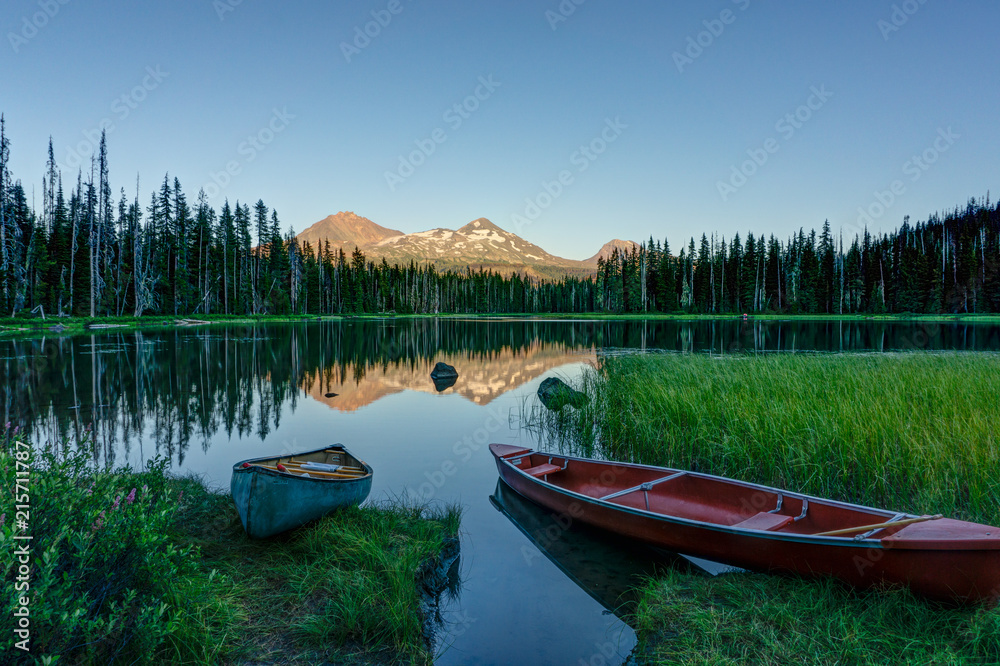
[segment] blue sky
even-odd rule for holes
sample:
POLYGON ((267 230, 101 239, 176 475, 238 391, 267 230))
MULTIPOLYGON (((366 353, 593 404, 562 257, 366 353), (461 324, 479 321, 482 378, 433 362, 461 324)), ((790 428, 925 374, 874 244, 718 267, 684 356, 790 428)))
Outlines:
POLYGON ((693 235, 752 231, 786 237, 800 227, 819 227, 825 219, 849 236, 865 221, 886 230, 981 196, 1000 183, 1000 86, 1000 49, 995 34, 1000 5, 986 0, 947 3, 937 0, 765 3, 760 0, 677 2, 578 0, 479 2, 392 0, 345 2, 226 0, 137 1, 7 0, 0 24, 0 104, 12 143, 11 169, 29 191, 41 181, 50 134, 66 181, 75 181, 78 163, 89 169, 89 153, 102 122, 114 125, 108 136, 113 187, 132 193, 139 173, 143 206, 166 172, 179 178, 192 201, 203 186, 214 202, 263 199, 296 232, 337 210, 350 210, 403 232, 458 226, 483 216, 560 256, 584 259, 611 238, 668 238, 675 251, 693 235))

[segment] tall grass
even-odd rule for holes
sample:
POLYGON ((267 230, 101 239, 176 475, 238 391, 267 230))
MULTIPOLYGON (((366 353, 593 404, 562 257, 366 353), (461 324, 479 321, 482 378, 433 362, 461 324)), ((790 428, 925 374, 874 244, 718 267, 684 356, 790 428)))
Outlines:
POLYGON ((641 663, 680 665, 709 664, 737 664, 825 666, 832 664, 881 666, 887 664, 983 665, 1000 663, 1000 612, 983 609, 944 609, 921 601, 905 590, 878 593, 852 591, 831 580, 815 581, 759 575, 725 575, 714 579, 668 571, 659 580, 648 582, 638 612, 641 663))
POLYGON ((584 389, 591 397, 590 405, 577 412, 557 417, 535 415, 535 424, 546 426, 550 436, 563 439, 568 435, 606 456, 717 474, 840 500, 912 512, 939 513, 996 524, 1000 518, 1000 355, 981 353, 711 356, 703 355, 654 355, 610 357, 584 379, 584 389))

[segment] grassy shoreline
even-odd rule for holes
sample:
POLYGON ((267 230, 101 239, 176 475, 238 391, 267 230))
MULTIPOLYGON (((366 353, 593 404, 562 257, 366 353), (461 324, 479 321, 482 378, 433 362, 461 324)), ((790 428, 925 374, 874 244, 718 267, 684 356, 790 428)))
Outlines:
MULTIPOLYGON (((298 323, 306 322, 352 320, 411 319, 550 320, 571 321, 743 321, 742 314, 723 314, 641 313, 636 314, 606 313, 561 313, 545 314, 533 313, 415 314, 371 313, 366 314, 312 315, 153 315, 138 317, 49 317, 44 320, 38 317, 12 317, 0 318, 0 338, 22 337, 53 334, 67 334, 108 330, 129 331, 141 329, 156 330, 182 327, 243 324, 298 323)), ((761 313, 748 316, 750 321, 863 322, 883 322, 941 324, 945 323, 988 324, 1000 323, 1000 315, 988 314, 929 315, 921 314, 875 315, 853 314, 846 315, 786 314, 761 313)))
POLYGON ((78 333, 90 330, 96 332, 105 330, 128 331, 140 329, 149 329, 153 330, 178 327, 180 322, 190 322, 187 326, 308 322, 319 320, 340 320, 341 316, 291 315, 188 315, 169 316, 151 315, 139 317, 48 317, 44 320, 37 317, 0 318, 0 334, 9 337, 13 335, 25 335, 78 333))
MULTIPOLYGON (((212 492, 198 479, 168 477, 162 459, 141 470, 94 471, 84 456, 32 452, 30 486, 32 553, 29 591, 15 591, 16 558, 4 558, 4 653, 15 654, 14 614, 18 595, 29 595, 31 657, 38 663, 111 664, 123 663, 231 664, 332 662, 352 664, 431 663, 433 647, 426 636, 425 606, 434 601, 422 590, 426 573, 446 565, 456 557, 460 510, 454 507, 432 510, 397 504, 348 509, 273 539, 257 541, 246 538, 229 495, 212 492)), ((10 551, 16 543, 15 492, 6 492, 0 502, 0 546, 10 551)), ((13 491, 17 448, 9 433, 0 449, 0 464, 6 489, 13 491)))
MULTIPOLYGON (((841 500, 903 511, 939 513, 1000 526, 1000 431, 995 426, 1000 416, 995 397, 1000 391, 1000 353, 899 354, 879 355, 794 355, 742 356, 664 355, 610 358, 583 379, 591 400, 585 408, 555 415, 536 409, 533 425, 552 438, 618 459, 696 470, 841 500)), ((1000 608, 949 608, 919 599, 906 591, 856 592, 832 581, 812 581, 755 574, 712 578, 674 572, 646 584, 636 626, 644 656, 652 664, 760 664, 1000 663, 1000 608)))

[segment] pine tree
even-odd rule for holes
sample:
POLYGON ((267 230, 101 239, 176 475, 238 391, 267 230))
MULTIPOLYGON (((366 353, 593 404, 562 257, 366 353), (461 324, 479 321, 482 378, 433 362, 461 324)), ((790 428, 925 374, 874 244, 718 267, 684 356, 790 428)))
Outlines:
POLYGON ((174 315, 191 312, 192 288, 190 266, 189 267, 192 241, 191 234, 193 223, 191 212, 179 181, 175 176, 173 183, 173 203, 174 219, 173 224, 174 234, 172 252, 173 258, 172 265, 174 293, 173 292, 174 315))
POLYGON ((10 142, 6 135, 5 120, 4 116, 0 113, 0 312, 7 310, 11 299, 10 268, 10 240, 12 232, 11 226, 12 222, 7 210, 8 193, 10 176, 8 167, 10 152, 10 142))
POLYGON ((834 296, 836 292, 835 273, 835 250, 830 230, 829 220, 825 220, 823 226, 818 249, 819 269, 819 275, 818 312, 834 313, 834 296))

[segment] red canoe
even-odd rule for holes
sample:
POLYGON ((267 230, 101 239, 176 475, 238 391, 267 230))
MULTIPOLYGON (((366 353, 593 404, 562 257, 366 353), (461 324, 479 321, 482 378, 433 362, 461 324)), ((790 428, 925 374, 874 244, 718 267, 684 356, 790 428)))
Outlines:
POLYGON ((564 516, 677 552, 748 569, 814 576, 833 576, 857 587, 908 585, 914 592, 933 599, 995 603, 1000 596, 1000 528, 939 517, 909 515, 833 501, 694 472, 546 454, 514 445, 490 444, 501 478, 521 495, 564 516))

